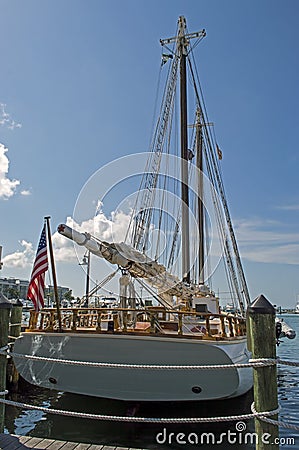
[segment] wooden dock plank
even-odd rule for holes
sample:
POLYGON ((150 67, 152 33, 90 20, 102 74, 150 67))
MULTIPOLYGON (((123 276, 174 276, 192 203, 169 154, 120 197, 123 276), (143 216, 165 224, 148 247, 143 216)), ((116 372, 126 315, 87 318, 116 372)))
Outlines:
POLYGON ((41 438, 26 436, 20 436, 5 434, 0 434, 0 450, 38 450, 36 449, 45 450, 143 450, 141 449, 137 449, 125 447, 121 447, 108 445, 98 444, 78 443, 54 440, 47 438, 41 438))
MULTIPOLYGON (((27 441, 26 442, 26 446, 29 448, 33 448, 43 440, 43 438, 32 437, 27 441)), ((40 448, 42 448, 41 446, 40 448)))
MULTIPOLYGON (((31 436, 14 436, 14 437, 19 439, 19 443, 20 441, 23 445, 24 444, 29 440, 31 439, 31 436)), ((10 435, 6 435, 9 436, 10 438, 10 435)))
POLYGON ((77 447, 78 443, 70 442, 65 442, 63 446, 62 446, 60 450, 73 450, 77 447))
POLYGON ((48 449, 53 442, 53 440, 51 439, 45 439, 47 438, 43 439, 35 445, 34 446, 33 448, 36 449, 44 449, 42 450, 48 449))
POLYGON ((90 448, 87 450, 103 450, 104 446, 102 445, 96 444, 92 444, 90 448))
POLYGON ((79 443, 78 443, 76 448, 75 446, 75 450, 89 450, 91 445, 92 444, 79 443))
POLYGON ((62 446, 63 446, 65 442, 61 441, 55 441, 53 440, 49 446, 48 446, 46 450, 60 450, 62 446))
POLYGON ((103 450, 104 446, 102 445, 92 444, 88 450, 103 450))

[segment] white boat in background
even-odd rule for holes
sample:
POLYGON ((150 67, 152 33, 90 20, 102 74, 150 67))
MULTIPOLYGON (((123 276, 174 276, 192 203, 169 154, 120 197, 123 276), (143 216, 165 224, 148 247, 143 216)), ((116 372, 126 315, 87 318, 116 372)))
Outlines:
POLYGON ((280 317, 281 318, 276 317, 275 320, 277 333, 278 335, 277 337, 278 339, 287 337, 289 339, 295 339, 296 335, 296 331, 290 327, 291 326, 287 324, 284 319, 280 317))
POLYGON ((297 298, 297 301, 295 309, 295 313, 298 314, 299 314, 299 295, 297 298))
POLYGON ((222 155, 206 113, 194 61, 192 42, 198 43, 205 35, 205 30, 188 34, 184 17, 179 17, 177 36, 160 41, 164 50, 161 68, 169 66, 163 96, 148 162, 144 173, 126 241, 109 243, 61 224, 58 228, 60 234, 85 247, 91 253, 109 262, 119 279, 120 292, 117 306, 106 304, 100 308, 88 306, 73 308, 45 308, 37 313, 32 310, 29 327, 15 343, 15 353, 85 362, 108 363, 110 367, 93 367, 86 365, 70 365, 57 361, 41 361, 15 357, 16 368, 26 380, 39 386, 70 392, 123 400, 154 401, 173 401, 219 399, 240 396, 252 388, 252 369, 237 368, 214 370, 167 368, 154 369, 148 366, 182 366, 247 363, 251 355, 247 350, 245 314, 249 296, 225 195, 219 166, 222 155), (223 247, 223 262, 229 290, 232 294, 233 314, 221 310, 218 298, 210 287, 212 274, 207 270, 209 241, 216 230, 211 230, 211 213, 205 200, 209 194, 214 211, 219 241, 223 247), (193 90, 194 118, 193 127, 189 126, 190 109, 187 105, 187 68, 193 90), (165 204, 165 190, 172 192, 170 207, 175 220, 170 220, 165 204), (153 228, 159 231, 157 238, 149 246, 149 235, 153 228), (149 295, 146 302, 138 295, 136 285, 149 295), (179 147, 179 154, 170 159, 170 151, 179 147), (180 116, 180 127, 173 125, 176 116, 180 116), (161 251, 161 238, 166 236, 166 243, 161 251), (179 139, 170 136, 179 129, 179 139), (177 180, 167 170, 179 173, 177 180), (179 103, 174 99, 178 92, 180 96, 179 103), (179 104, 181 113, 175 113, 179 104), (179 163, 174 170, 174 161, 179 163))

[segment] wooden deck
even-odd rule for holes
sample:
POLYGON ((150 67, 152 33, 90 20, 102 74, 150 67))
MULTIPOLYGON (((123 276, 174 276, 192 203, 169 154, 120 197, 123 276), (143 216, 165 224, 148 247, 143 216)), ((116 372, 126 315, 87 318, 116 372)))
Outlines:
POLYGON ((32 449, 49 450, 143 450, 141 449, 135 449, 131 447, 119 447, 115 446, 81 443, 70 442, 41 438, 26 436, 18 436, 6 434, 0 434, 0 450, 28 450, 32 449))

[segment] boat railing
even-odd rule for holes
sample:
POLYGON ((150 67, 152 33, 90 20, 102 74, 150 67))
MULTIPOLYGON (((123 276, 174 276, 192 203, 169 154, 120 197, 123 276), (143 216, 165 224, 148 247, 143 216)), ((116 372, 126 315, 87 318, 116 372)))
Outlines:
MULTIPOLYGON (((234 338, 246 335, 246 322, 244 317, 222 313, 206 313, 193 311, 177 310, 167 310, 161 307, 147 307, 138 309, 128 308, 104 307, 106 308, 81 307, 79 308, 61 308, 60 312, 62 329, 63 332, 76 332, 115 333, 156 334, 184 336, 191 336, 203 339, 225 339, 234 338)), ((26 329, 27 332, 37 331, 42 332, 57 332, 59 328, 56 308, 45 308, 38 312, 31 310, 30 313, 29 325, 26 329)))

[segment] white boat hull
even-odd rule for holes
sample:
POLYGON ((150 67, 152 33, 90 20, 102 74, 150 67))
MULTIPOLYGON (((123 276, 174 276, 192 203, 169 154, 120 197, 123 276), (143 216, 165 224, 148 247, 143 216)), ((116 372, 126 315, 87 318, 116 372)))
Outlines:
MULTIPOLYGON (((69 365, 58 363, 39 361, 15 357, 15 364, 22 377, 32 384, 62 391, 114 399, 140 401, 177 401, 218 399, 242 395, 252 387, 252 369, 184 370, 167 370, 104 368, 69 365)), ((81 361, 120 363, 130 364, 193 365, 226 364, 247 362, 250 355, 246 348, 246 339, 219 342, 213 341, 195 340, 173 337, 115 335, 111 334, 47 333, 30 332, 22 335, 15 345, 15 353, 81 361)))

